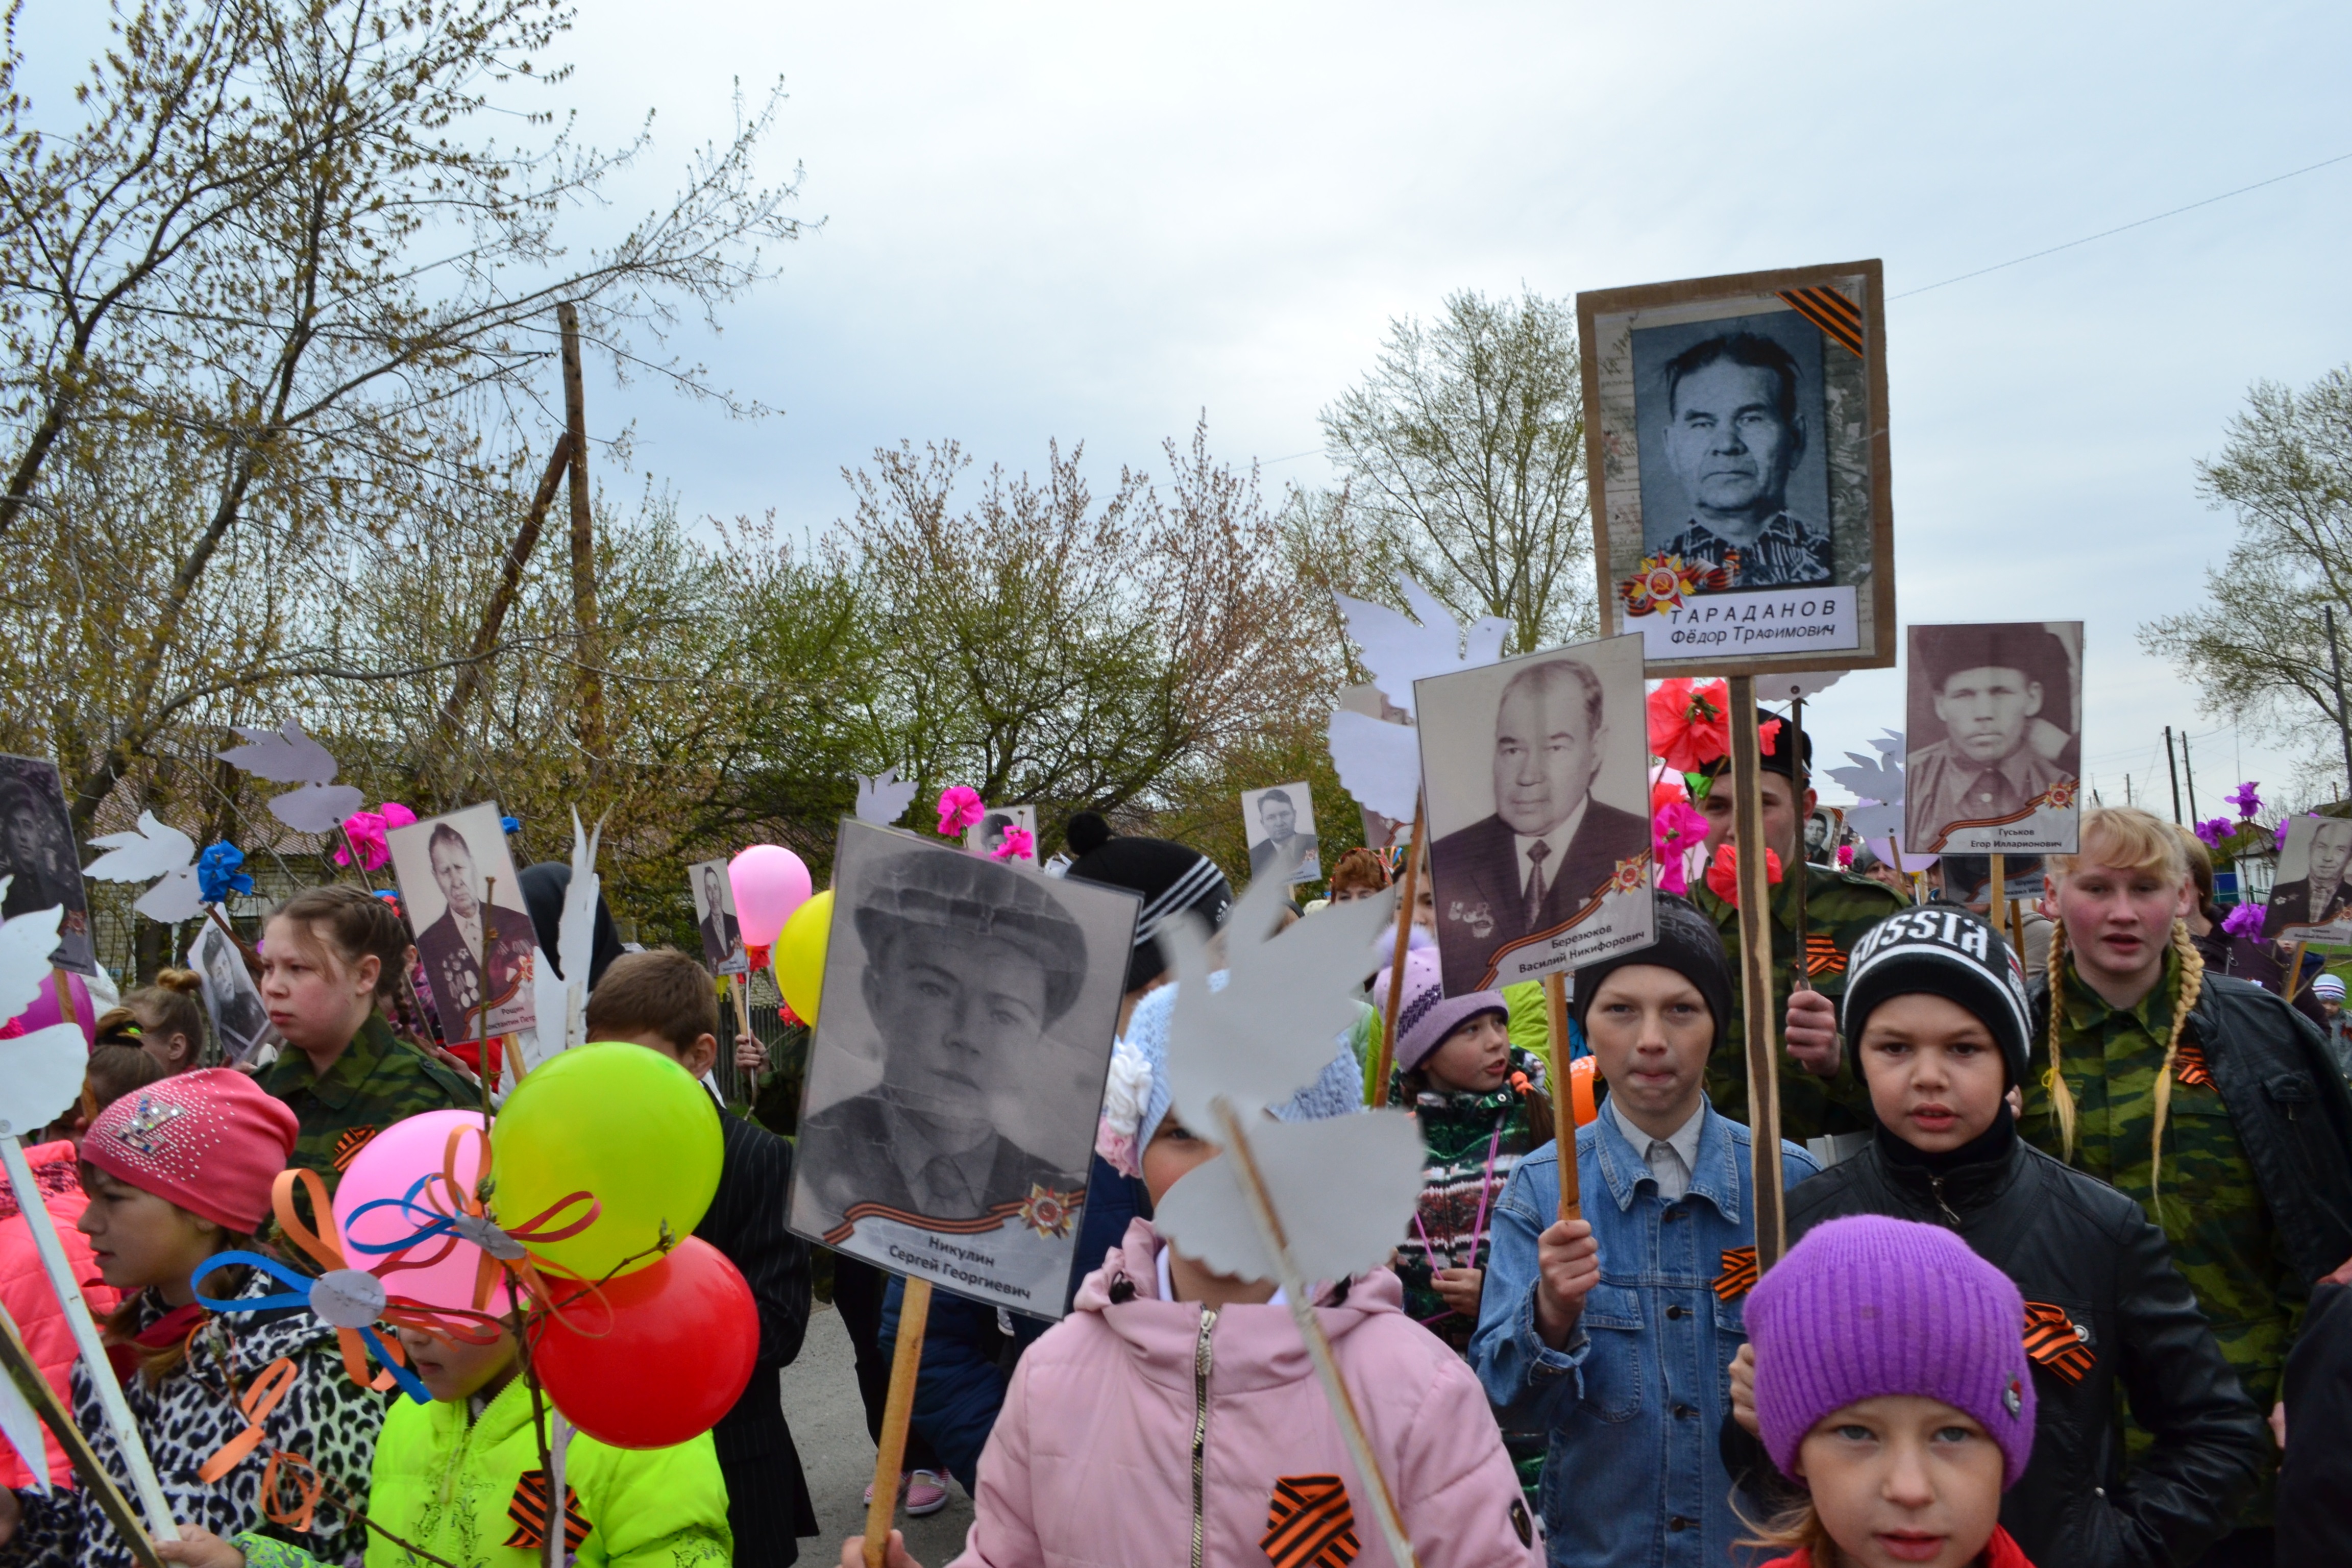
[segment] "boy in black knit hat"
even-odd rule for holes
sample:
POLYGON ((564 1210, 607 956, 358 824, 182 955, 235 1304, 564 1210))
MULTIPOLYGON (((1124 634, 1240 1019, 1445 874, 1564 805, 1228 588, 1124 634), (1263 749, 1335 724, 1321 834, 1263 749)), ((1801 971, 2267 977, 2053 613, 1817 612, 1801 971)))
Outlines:
MULTIPOLYGON (((2224 1360, 2160 1232, 2127 1196, 2041 1153, 2018 1137, 2008 1095, 2028 1073, 2030 1036, 2022 973, 2006 944, 1983 919, 1959 907, 1934 904, 1884 920, 1854 944, 1841 1016, 1842 1031, 1865 1082, 1875 1121, 1871 1146, 1790 1194, 1789 1241, 1830 1219, 1865 1213, 1944 1226, 2010 1278, 2027 1300, 2026 1345, 2039 1403, 2037 1437, 2025 1475, 2002 1500, 2001 1522, 2032 1561, 2091 1568, 2148 1568, 2192 1562, 2228 1528, 2263 1459, 2260 1416, 2224 1360), (2151 1444, 2127 1460, 2117 1389, 2151 1444)), ((1727 1468, 1759 1481, 1767 1469, 1753 1441, 1752 1372, 1745 1351, 1734 1366, 1734 1421, 1724 1427, 1727 1468)))

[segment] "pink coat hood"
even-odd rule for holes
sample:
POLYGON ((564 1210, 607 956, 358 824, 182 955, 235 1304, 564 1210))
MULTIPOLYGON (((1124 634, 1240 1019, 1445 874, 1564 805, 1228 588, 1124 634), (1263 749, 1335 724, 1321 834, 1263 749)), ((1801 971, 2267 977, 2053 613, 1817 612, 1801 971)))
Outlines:
MULTIPOLYGON (((1156 1264, 1161 1244, 1149 1222, 1138 1220, 1077 1292, 1075 1310, 1022 1356, 979 1467, 975 1520, 955 1568, 1162 1567, 1261 1563, 1278 1480, 1328 1476, 1343 1481, 1360 1547, 1357 1568, 1392 1568, 1392 1562, 1290 1311, 1283 1306, 1232 1306, 1208 1316, 1199 1305, 1160 1299, 1156 1264), (1196 1551, 1195 1435, 1201 1458, 1196 1551)), ((1540 1563, 1540 1542, 1482 1389, 1470 1371, 1440 1340, 1402 1316, 1398 1279, 1384 1269, 1354 1279, 1343 1304, 1317 1310, 1423 1568, 1540 1563)))

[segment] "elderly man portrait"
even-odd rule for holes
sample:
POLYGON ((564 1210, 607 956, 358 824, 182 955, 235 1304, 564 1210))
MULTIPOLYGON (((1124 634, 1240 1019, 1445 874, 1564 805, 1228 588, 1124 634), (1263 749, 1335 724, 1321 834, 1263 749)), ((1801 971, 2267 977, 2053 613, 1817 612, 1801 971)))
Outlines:
POLYGON ((1592 798, 1591 788, 1606 754, 1608 728, 1601 681, 1587 665, 1560 657, 1523 667, 1506 684, 1496 710, 1492 766, 1493 814, 1435 840, 1431 852, 1444 992, 1450 996, 1487 988, 1507 949, 1568 930, 1613 875, 1618 858, 1648 847, 1649 828, 1641 817, 1592 798))
POLYGON ((2306 870, 2302 877, 2274 884, 2265 909, 2264 936, 2275 939, 2298 927, 2327 925, 2344 917, 2352 901, 2352 887, 2346 886, 2346 872, 2352 868, 2352 820, 2321 817, 2312 830, 2308 845, 2306 870))
POLYGON ((2044 626, 2028 624, 2005 626, 1916 627, 1912 653, 1921 667, 1913 679, 1926 681, 1941 738, 1911 752, 1907 763, 1908 821, 1922 852, 1943 849, 1943 835, 1958 824, 2018 821, 2046 791, 2075 776, 2063 758, 2073 740, 2067 730, 2044 716, 2067 712, 2070 667, 2064 647, 2044 626))
POLYGON ((1318 845, 1314 835, 1298 833, 1297 807, 1289 794, 1282 788, 1271 788, 1260 793, 1255 805, 1260 826, 1267 837, 1251 846, 1251 872, 1254 879, 1277 877, 1286 881, 1315 879, 1320 875, 1318 845))
POLYGON ((1689 500, 1690 513, 1680 531, 1655 548, 1704 569, 1720 569, 1727 591, 1829 584, 1832 577, 1832 554, 1827 524, 1797 518, 1787 508, 1788 481, 1808 447, 1810 428, 1798 402, 1799 373, 1794 357, 1776 341, 1749 331, 1732 331, 1701 341, 1675 356, 1664 367, 1666 404, 1663 443, 1666 462, 1689 500))

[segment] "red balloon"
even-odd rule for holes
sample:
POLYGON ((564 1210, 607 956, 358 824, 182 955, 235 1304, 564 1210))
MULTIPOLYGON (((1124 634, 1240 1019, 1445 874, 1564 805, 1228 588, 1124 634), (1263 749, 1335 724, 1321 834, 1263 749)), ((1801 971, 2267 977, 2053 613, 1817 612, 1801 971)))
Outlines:
POLYGON ((758 1312, 750 1289, 731 1262, 706 1241, 689 1237, 657 1263, 604 1283, 602 1305, 592 1295, 564 1308, 563 1318, 541 1317, 533 1325, 532 1367, 554 1405, 581 1431, 614 1447, 640 1449, 674 1446, 709 1429, 740 1395, 755 1365, 759 1337, 758 1312))

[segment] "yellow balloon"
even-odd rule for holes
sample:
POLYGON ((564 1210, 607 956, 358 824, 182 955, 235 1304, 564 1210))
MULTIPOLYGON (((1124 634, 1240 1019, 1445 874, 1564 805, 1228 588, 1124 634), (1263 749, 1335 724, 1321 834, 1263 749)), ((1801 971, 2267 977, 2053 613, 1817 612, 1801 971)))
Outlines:
POLYGON ((656 1261, 664 1226, 673 1243, 685 1240, 703 1217, 717 1190, 724 1146, 716 1106, 705 1088, 667 1056, 638 1046, 605 1041, 566 1051, 533 1068, 518 1085, 493 1122, 493 1210, 499 1226, 510 1230, 562 1228, 579 1219, 586 1205, 573 1203, 548 1215, 573 1193, 589 1192, 602 1206, 596 1219, 577 1235, 557 1242, 520 1238, 532 1254, 589 1279, 634 1271, 656 1261))
POLYGON ((834 905, 834 891, 829 888, 807 899, 786 921, 772 950, 772 969, 781 993, 794 1015, 812 1026, 817 1019, 834 905))

